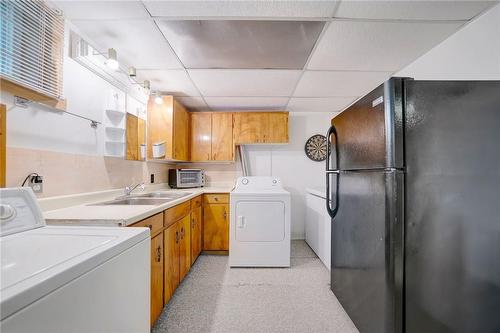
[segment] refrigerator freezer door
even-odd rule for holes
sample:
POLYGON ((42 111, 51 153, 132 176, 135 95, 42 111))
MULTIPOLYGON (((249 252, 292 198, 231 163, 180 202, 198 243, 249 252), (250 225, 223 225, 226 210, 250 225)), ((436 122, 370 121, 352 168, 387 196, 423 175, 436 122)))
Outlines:
POLYGON ((406 159, 407 163, 406 204, 406 262, 405 267, 406 333, 469 332, 500 332, 500 105, 500 81, 466 82, 430 82, 414 81, 407 85, 408 107, 406 114, 406 159))
POLYGON ((400 333, 402 329, 403 238, 402 221, 404 174, 400 171, 357 171, 340 173, 338 190, 339 208, 337 215, 332 221, 331 268, 331 288, 357 327, 361 332, 380 333, 400 333))
POLYGON ((332 124, 336 129, 337 141, 333 134, 328 138, 334 150, 330 156, 330 169, 350 170, 363 169, 403 168, 402 112, 403 84, 407 81, 400 78, 393 78, 377 88, 337 116, 332 120, 332 124), (335 152, 338 148, 338 166, 335 160, 335 152))

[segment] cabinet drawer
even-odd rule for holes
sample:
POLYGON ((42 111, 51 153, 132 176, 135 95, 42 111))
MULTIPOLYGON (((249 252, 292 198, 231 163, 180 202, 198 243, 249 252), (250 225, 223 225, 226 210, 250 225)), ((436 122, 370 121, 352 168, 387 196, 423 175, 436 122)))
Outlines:
POLYGON ((146 227, 150 228, 151 232, 151 235, 154 235, 159 232, 163 229, 163 213, 159 213, 155 215, 136 223, 130 226, 133 227, 146 227))
POLYGON ((188 214, 189 214, 191 207, 190 201, 186 201, 186 202, 180 204, 166 210, 165 209, 164 216, 164 224, 167 228, 174 223, 180 219, 188 214))
POLYGON ((205 194, 204 197, 204 203, 209 204, 224 204, 229 203, 229 194, 205 194))
POLYGON ((201 195, 196 197, 192 199, 191 200, 191 208, 192 210, 196 208, 201 207, 201 204, 202 200, 201 195))

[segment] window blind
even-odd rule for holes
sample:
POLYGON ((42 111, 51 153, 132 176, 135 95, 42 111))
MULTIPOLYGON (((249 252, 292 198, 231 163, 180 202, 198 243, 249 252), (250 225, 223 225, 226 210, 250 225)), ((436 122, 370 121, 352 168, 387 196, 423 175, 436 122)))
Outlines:
POLYGON ((0 76, 3 78, 54 98, 60 98, 62 94, 62 78, 64 27, 64 18, 57 12, 42 1, 22 0, 1 0, 0 5, 0 76))

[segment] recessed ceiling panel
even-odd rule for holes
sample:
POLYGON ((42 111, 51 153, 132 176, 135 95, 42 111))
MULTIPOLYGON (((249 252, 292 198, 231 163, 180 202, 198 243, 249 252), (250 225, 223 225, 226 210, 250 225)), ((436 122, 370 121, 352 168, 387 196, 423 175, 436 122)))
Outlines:
POLYGON ((203 96, 222 97, 237 96, 251 96, 255 97, 264 96, 281 96, 283 97, 290 96, 300 77, 301 71, 295 70, 223 70, 211 69, 203 70, 200 69, 188 71, 194 83, 198 88, 203 96))
POLYGON ((345 18, 368 19, 388 19, 411 20, 468 20, 495 4, 493 1, 423 1, 394 0, 390 1, 342 1, 339 6, 334 17, 345 18))
POLYGON ((315 50, 308 65, 308 69, 335 70, 391 71, 399 70, 432 48, 459 29, 463 22, 417 22, 351 21, 332 21, 315 50))
POLYGON ((115 48, 118 53, 118 61, 123 60, 126 64, 137 68, 150 69, 167 69, 182 68, 182 66, 160 32, 151 20, 141 19, 125 20, 74 20, 72 22, 83 34, 91 39, 101 51, 105 51, 109 48, 115 48))
POLYGON ((199 94, 189 77, 184 70, 145 70, 139 69, 137 72, 137 78, 139 82, 146 80, 150 80, 151 84, 151 90, 155 91, 156 90, 176 96, 199 96, 199 94))
POLYGON ((283 110, 288 102, 289 97, 205 97, 206 102, 212 110, 248 110, 252 109, 271 110, 283 110))
POLYGON ((304 98, 292 97, 287 107, 287 111, 294 112, 337 112, 341 111, 358 98, 356 97, 324 97, 308 98, 304 98))
POLYGON ((294 97, 339 97, 362 96, 378 86, 391 76, 391 72, 361 72, 356 71, 352 72, 344 71, 306 71, 300 81, 294 94, 294 97))
POLYGON ((333 0, 327 1, 298 1, 294 0, 266 1, 258 0, 260 1, 143 1, 152 16, 165 17, 255 17, 301 17, 313 18, 322 17, 324 18, 332 16, 338 2, 333 0))
POLYGON ((140 1, 67 1, 52 1, 53 4, 64 12, 65 17, 71 20, 78 19, 100 20, 107 19, 124 19, 149 18, 150 16, 144 6, 140 1))
POLYGON ((324 25, 322 21, 270 21, 234 20, 157 20, 159 27, 186 68, 209 68, 274 69, 302 69, 324 25))

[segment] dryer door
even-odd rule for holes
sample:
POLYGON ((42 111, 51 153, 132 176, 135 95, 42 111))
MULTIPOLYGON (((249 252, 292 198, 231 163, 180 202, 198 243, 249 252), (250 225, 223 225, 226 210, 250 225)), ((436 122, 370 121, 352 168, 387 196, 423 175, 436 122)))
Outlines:
POLYGON ((276 242, 283 241, 285 236, 285 203, 282 201, 250 201, 239 201, 236 205, 236 240, 242 242, 276 242))

